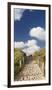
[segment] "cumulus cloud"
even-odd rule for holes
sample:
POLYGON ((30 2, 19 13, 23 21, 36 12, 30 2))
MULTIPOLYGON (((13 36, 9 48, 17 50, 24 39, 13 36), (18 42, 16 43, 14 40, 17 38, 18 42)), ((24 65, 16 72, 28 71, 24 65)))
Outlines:
POLYGON ((28 40, 26 44, 26 46, 32 46, 38 43, 37 42, 36 40, 28 40))
POLYGON ((25 45, 24 42, 20 41, 22 42, 15 42, 14 45, 15 48, 24 48, 25 45))
POLYGON ((14 19, 20 21, 20 20, 22 17, 24 10, 25 9, 15 9, 14 12, 14 19))
POLYGON ((34 46, 26 48, 21 51, 24 51, 25 52, 27 56, 32 55, 34 52, 39 50, 41 48, 39 46, 35 45, 34 46))
MULTIPOLYGON (((26 9, 21 9, 15 8, 14 11, 14 19, 20 21, 23 15, 23 13, 25 10, 26 9)), ((32 11, 32 9, 29 9, 29 11, 32 11)))
POLYGON ((45 30, 44 29, 40 27, 35 27, 37 28, 32 28, 29 33, 30 36, 33 37, 34 37, 40 40, 45 40, 45 30))
POLYGON ((41 48, 37 45, 37 41, 35 40, 28 40, 28 41, 24 43, 25 42, 15 42, 15 43, 14 47, 17 48, 21 48, 23 52, 25 52, 27 56, 32 54, 36 51, 40 49, 41 48))

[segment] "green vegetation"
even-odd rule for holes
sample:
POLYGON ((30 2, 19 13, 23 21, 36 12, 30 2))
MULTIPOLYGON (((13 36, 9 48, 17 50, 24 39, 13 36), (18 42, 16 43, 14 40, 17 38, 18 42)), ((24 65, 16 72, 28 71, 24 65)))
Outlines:
POLYGON ((46 62, 45 58, 46 54, 45 56, 45 48, 44 48, 40 49, 40 50, 35 52, 33 56, 35 61, 39 66, 45 77, 45 60, 46 62))
POLYGON ((14 79, 15 78, 17 74, 18 74, 23 67, 25 63, 25 53, 23 53, 20 49, 16 49, 15 47, 14 52, 14 77, 15 75, 14 79))
MULTIPOLYGON (((17 75, 22 69, 26 63, 27 57, 25 53, 20 50, 22 49, 19 49, 15 48, 14 51, 14 79, 15 79, 17 75)), ((33 56, 33 60, 35 60, 35 61, 39 66, 42 70, 43 72, 44 70, 44 76, 45 74, 45 48, 40 49, 39 51, 33 52, 35 53, 31 56, 33 56), (43 70, 42 68, 43 65, 43 70)), ((30 57, 29 58, 30 60, 30 57)))
POLYGON ((37 50, 33 55, 35 62, 38 63, 38 59, 39 53, 37 50))
POLYGON ((18 61, 23 59, 23 54, 20 49, 14 49, 14 63, 15 65, 18 61))
POLYGON ((37 62, 38 60, 42 60, 40 61, 45 62, 45 48, 41 48, 43 49, 40 49, 40 51, 36 51, 33 55, 35 61, 37 62))
POLYGON ((40 57, 41 58, 44 63, 45 61, 45 56, 46 52, 45 54, 45 48, 42 48, 39 53, 40 57))

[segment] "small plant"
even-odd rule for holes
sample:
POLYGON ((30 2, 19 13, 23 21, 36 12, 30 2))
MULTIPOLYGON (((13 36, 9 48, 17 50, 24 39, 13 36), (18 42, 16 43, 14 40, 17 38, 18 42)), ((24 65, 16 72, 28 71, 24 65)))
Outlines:
POLYGON ((19 49, 16 49, 15 47, 14 52, 14 77, 15 75, 14 79, 15 79, 17 75, 23 67, 25 63, 25 57, 23 52, 19 49))

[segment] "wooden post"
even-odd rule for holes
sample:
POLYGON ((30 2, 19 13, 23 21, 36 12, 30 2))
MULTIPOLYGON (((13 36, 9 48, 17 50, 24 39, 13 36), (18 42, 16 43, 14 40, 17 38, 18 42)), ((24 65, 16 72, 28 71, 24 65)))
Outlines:
POLYGON ((20 66, 21 69, 21 60, 19 60, 20 66))
POLYGON ((39 64, 39 56, 38 58, 38 66, 39 64))
POLYGON ((24 56, 23 58, 23 65, 24 63, 24 56))
POLYGON ((38 55, 38 64, 40 67, 40 57, 38 55))

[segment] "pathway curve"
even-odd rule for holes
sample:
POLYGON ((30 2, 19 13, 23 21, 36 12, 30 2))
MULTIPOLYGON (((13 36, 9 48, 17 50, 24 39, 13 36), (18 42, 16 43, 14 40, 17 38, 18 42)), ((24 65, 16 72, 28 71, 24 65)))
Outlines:
POLYGON ((21 80, 19 81, 24 80, 40 80, 44 79, 43 73, 41 71, 38 65, 38 63, 37 65, 33 59, 30 63, 26 64, 22 70, 17 76, 16 80, 21 80))

